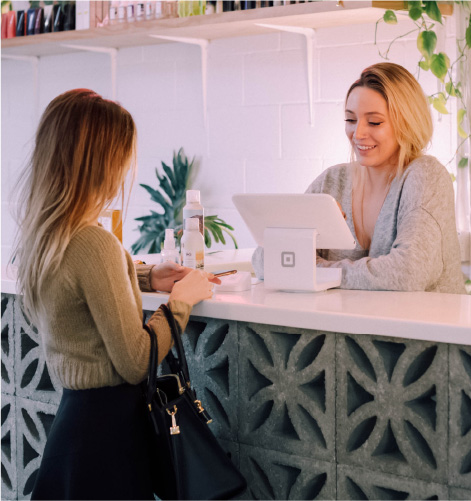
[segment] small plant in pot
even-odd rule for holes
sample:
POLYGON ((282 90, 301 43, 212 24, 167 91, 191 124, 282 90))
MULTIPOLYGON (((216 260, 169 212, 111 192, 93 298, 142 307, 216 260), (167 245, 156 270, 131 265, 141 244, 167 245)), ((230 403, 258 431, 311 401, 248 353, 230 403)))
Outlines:
MULTIPOLYGON (((189 162, 181 147, 178 152, 173 154, 172 168, 161 161, 163 173, 159 173, 158 168, 154 169, 159 183, 159 190, 145 184, 140 184, 150 195, 152 201, 156 203, 163 212, 157 212, 151 209, 150 214, 135 219, 141 223, 138 230, 141 234, 138 240, 130 247, 133 254, 141 253, 160 253, 165 237, 165 229, 174 228, 179 243, 183 230, 183 210, 186 200, 186 190, 190 188, 190 181, 194 163, 194 158, 189 162)), ((229 236, 233 243, 235 248, 238 248, 237 242, 232 232, 234 228, 216 215, 204 215, 204 236, 206 248, 210 248, 213 240, 217 243, 227 244, 225 235, 229 236)))

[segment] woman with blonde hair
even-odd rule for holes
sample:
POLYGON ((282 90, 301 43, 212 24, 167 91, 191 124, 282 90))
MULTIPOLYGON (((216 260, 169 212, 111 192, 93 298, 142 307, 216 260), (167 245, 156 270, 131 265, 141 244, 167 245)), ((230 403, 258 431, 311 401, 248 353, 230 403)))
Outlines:
MULTIPOLYGON (((454 211, 454 193, 450 175, 436 158, 423 154, 433 134, 432 120, 426 96, 415 78, 402 66, 391 63, 378 63, 365 69, 347 93, 345 105, 345 132, 351 144, 355 161, 327 168, 308 188, 306 193, 327 193, 333 196, 343 209, 347 223, 357 243, 355 250, 318 250, 317 266, 342 268, 341 288, 352 289, 465 293, 464 280, 460 267, 460 254, 454 211)), ((258 277, 263 278, 263 249, 258 248, 253 257, 253 264, 258 277)))
MULTIPOLYGON (((15 263, 18 267, 18 282, 26 314, 39 328, 48 369, 65 389, 49 435, 31 499, 153 499, 151 439, 139 384, 146 378, 150 351, 150 337, 143 327, 143 313, 139 284, 145 290, 171 290, 168 304, 183 333, 193 305, 212 296, 212 281, 219 282, 213 275, 175 265, 143 266, 136 272, 132 259, 115 236, 101 227, 98 222, 99 214, 122 192, 127 173, 135 166, 136 127, 130 114, 119 105, 87 89, 76 89, 60 95, 49 104, 43 114, 37 131, 34 150, 25 179, 15 263)), ((171 346, 170 328, 160 309, 147 321, 157 338, 159 362, 165 357, 171 346)))

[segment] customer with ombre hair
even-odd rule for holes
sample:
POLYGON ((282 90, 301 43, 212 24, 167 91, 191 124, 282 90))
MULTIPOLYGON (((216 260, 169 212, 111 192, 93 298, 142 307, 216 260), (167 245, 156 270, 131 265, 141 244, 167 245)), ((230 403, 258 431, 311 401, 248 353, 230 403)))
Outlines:
MULTIPOLYGON (((48 438, 31 499, 153 499, 151 435, 139 384, 147 377, 150 348, 149 335, 143 327, 143 314, 139 283, 146 289, 172 290, 167 304, 184 332, 193 304, 211 297, 213 275, 172 264, 140 268, 138 280, 132 259, 117 238, 98 224, 99 214, 121 193, 129 171, 135 172, 136 128, 131 115, 117 103, 107 100, 90 90, 78 89, 64 93, 53 100, 44 111, 36 134, 34 151, 24 178, 15 262, 18 267, 18 282, 25 312, 39 329, 48 369, 65 389, 48 438)), ((157 336, 159 362, 166 356, 172 344, 170 328, 163 313, 158 309, 147 322, 157 336)))
MULTIPOLYGON (((428 101, 416 79, 402 66, 391 63, 378 63, 365 69, 347 93, 345 105, 345 132, 351 144, 354 161, 327 168, 308 188, 306 193, 326 193, 332 195, 342 208, 348 225, 357 242, 354 250, 318 250, 317 266, 342 268, 341 288, 350 289, 465 293, 464 278, 460 268, 460 252, 455 220, 453 187, 450 175, 437 159, 423 154, 432 137, 433 127, 428 101)), ((258 277, 263 279, 263 248, 258 248, 253 255, 253 265, 258 277)))

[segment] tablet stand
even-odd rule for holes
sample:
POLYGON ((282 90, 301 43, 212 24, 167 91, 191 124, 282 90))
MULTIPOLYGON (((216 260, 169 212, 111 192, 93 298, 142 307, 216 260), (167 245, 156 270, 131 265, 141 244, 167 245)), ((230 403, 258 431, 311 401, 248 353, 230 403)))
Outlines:
POLYGON ((338 268, 316 268, 316 241, 318 233, 315 229, 273 228, 266 228, 264 232, 264 278, 265 288, 292 291, 320 291, 339 286, 341 282, 342 269, 338 268))

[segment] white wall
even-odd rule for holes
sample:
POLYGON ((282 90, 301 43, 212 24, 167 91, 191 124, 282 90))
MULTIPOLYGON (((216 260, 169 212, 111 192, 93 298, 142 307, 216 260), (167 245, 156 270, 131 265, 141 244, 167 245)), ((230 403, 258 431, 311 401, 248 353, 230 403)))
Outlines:
MULTIPOLYGON (((239 192, 302 192, 325 167, 349 160, 349 147, 343 132, 343 100, 349 86, 366 66, 382 60, 374 43, 374 24, 318 29, 314 63, 315 126, 309 126, 309 114, 305 40, 301 35, 275 33, 268 35, 218 40, 210 43, 208 67, 208 127, 204 129, 200 55, 199 47, 175 43, 119 50, 118 58, 118 99, 133 115, 137 123, 139 142, 138 154, 139 172, 133 191, 124 228, 124 243, 127 248, 138 238, 136 217, 147 214, 152 205, 146 191, 137 183, 158 184, 153 170, 163 161, 170 163, 173 151, 182 146, 189 157, 195 156, 199 169, 193 187, 200 190, 207 214, 217 214, 236 228, 235 234, 241 247, 253 247, 254 243, 231 201, 231 194, 239 192)), ((79 87, 91 88, 106 97, 111 95, 110 64, 108 56, 94 53, 77 53, 40 58, 39 66, 39 111, 34 110, 32 67, 28 62, 2 60, 2 263, 7 262, 15 228, 9 208, 12 203, 11 188, 30 150, 38 116, 53 97, 66 90, 79 87)), ((452 158, 456 145, 454 120, 444 116, 439 122, 435 113, 436 129, 431 152, 445 164, 452 158)), ((403 65, 415 74, 419 57, 414 34, 397 41, 390 52, 390 60, 403 65)), ((383 52, 394 37, 412 29, 413 24, 402 20, 397 26, 381 25, 379 33, 380 47, 383 52)), ((454 53, 454 20, 450 19, 439 43, 446 45, 448 53, 454 53)), ((422 71, 419 80, 427 93, 437 92, 435 77, 422 71)))

